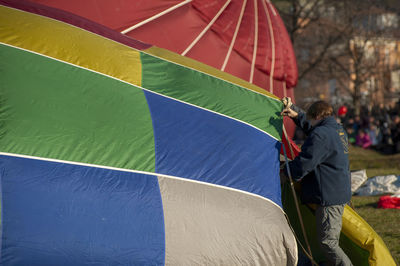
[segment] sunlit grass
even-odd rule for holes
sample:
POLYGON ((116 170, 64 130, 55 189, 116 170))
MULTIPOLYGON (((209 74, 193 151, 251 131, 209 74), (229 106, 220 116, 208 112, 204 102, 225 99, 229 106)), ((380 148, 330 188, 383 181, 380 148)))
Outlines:
POLYGON ((400 175, 400 154, 390 155, 385 155, 377 152, 373 150, 364 149, 357 147, 351 147, 349 155, 350 155, 350 166, 351 170, 367 169, 367 176, 371 177, 379 175, 387 175, 391 174, 400 175))
MULTIPOLYGON (((353 196, 352 201, 355 209, 371 226, 382 238, 390 251, 398 265, 400 261, 400 209, 377 209, 377 203, 380 196, 372 196, 368 197, 362 196, 353 196)), ((355 147, 351 147, 350 152, 350 166, 351 170, 355 170, 366 169, 368 178, 375 176, 392 174, 400 175, 400 154, 392 155, 384 155, 372 150, 366 150, 355 147)))

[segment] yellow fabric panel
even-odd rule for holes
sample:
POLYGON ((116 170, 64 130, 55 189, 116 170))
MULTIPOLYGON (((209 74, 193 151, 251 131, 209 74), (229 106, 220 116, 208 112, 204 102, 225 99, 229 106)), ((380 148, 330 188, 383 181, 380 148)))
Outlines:
POLYGON ((343 215, 343 221, 342 232, 350 239, 360 247, 369 251, 369 265, 386 266, 396 265, 396 264, 389 251, 383 241, 375 231, 370 227, 368 223, 361 218, 352 208, 346 205, 343 215))
POLYGON ((141 64, 139 51, 103 37, 71 25, 45 17, 30 13, 2 6, 0 6, 0 42, 48 56, 63 61, 99 72, 122 80, 135 85, 141 86, 141 64))
POLYGON ((164 49, 154 46, 142 51, 143 52, 159 57, 168 61, 174 62, 189 68, 195 69, 207 74, 213 76, 245 88, 259 93, 275 99, 279 100, 279 98, 273 94, 272 94, 261 88, 251 83, 245 81, 228 73, 219 70, 210 66, 187 57, 181 56, 180 55, 164 49))

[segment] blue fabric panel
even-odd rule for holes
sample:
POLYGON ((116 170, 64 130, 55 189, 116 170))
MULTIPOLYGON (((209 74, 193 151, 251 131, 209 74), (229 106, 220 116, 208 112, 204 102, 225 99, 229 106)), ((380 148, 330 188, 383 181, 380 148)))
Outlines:
POLYGON ((163 174, 186 178, 234 188, 257 194, 270 199, 281 206, 281 200, 279 170, 279 162, 280 142, 266 134, 250 126, 226 117, 154 94, 146 92, 146 95, 152 116, 155 139, 156 159, 156 172, 163 174))
POLYGON ((153 176, 89 167, 7 156, 0 156, 0 174, 2 190, 2 224, 1 265, 45 266, 78 265, 163 265, 165 256, 165 237, 162 204, 157 178, 153 176))

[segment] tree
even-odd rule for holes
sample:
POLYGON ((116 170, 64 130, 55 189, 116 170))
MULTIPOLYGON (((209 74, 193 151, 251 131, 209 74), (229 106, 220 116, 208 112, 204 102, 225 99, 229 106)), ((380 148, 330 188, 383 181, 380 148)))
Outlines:
POLYGON ((393 33, 399 30, 395 22, 399 9, 393 9, 393 3, 389 1, 363 0, 338 0, 334 1, 320 0, 281 0, 275 2, 285 22, 292 40, 297 57, 299 72, 299 86, 296 90, 296 95, 305 95, 316 96, 321 93, 321 88, 318 84, 326 84, 330 81, 335 81, 338 94, 342 96, 346 94, 350 96, 357 115, 360 111, 361 105, 366 87, 370 87, 369 91, 373 92, 385 87, 384 77, 398 66, 385 64, 386 53, 382 53, 389 38, 393 39, 393 33), (393 18, 393 25, 382 25, 383 18, 390 22, 389 18, 393 18), (390 17, 390 13, 395 15, 390 17), (303 85, 303 94, 301 89, 303 85))
POLYGON ((318 67, 325 58, 331 47, 337 43, 342 33, 342 29, 338 28, 335 22, 335 9, 334 4, 327 4, 322 0, 281 0, 275 2, 286 25, 295 50, 297 53, 299 68, 299 81, 311 71, 318 67))
MULTIPOLYGON (((376 6, 373 1, 363 1, 356 4, 352 1, 341 1, 341 8, 338 13, 340 17, 340 25, 344 30, 339 40, 340 48, 335 50, 328 57, 325 66, 328 74, 337 80, 341 89, 351 96, 356 116, 360 114, 363 99, 368 106, 368 98, 363 96, 370 95, 379 90, 384 90, 388 88, 388 79, 384 77, 393 70, 398 67, 387 60, 389 55, 385 52, 390 52, 389 47, 396 24, 390 25, 388 20, 385 26, 380 22, 383 17, 390 15, 387 11, 376 6)), ((373 103, 369 101, 369 106, 373 103)))

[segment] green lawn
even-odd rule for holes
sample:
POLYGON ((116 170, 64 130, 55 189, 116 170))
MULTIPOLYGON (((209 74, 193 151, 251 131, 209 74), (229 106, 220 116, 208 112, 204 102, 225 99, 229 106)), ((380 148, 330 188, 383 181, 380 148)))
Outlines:
MULTIPOLYGON (((377 209, 377 203, 380 196, 361 197, 363 196, 353 196, 352 201, 355 209, 371 226, 382 238, 390 251, 398 265, 400 262, 400 209, 377 209)), ((350 166, 351 170, 355 170, 366 169, 368 178, 379 175, 387 175, 391 174, 400 175, 400 154, 392 155, 383 155, 372 150, 366 150, 355 147, 350 147, 350 166)))

